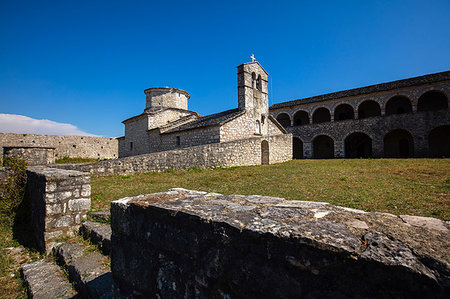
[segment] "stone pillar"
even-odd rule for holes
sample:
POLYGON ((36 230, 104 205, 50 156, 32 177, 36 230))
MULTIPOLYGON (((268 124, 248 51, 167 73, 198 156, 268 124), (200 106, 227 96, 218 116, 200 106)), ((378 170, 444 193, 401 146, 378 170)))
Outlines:
POLYGON ((305 158, 309 158, 309 159, 313 158, 313 153, 312 142, 305 142, 303 143, 304 149, 304 156, 305 158))
POLYGON ((345 156, 344 141, 334 141, 334 157, 337 158, 344 158, 345 156))
POLYGON ((77 171, 42 167, 30 167, 27 171, 27 186, 30 199, 31 209, 31 224, 33 228, 39 249, 44 252, 48 253, 56 242, 56 239, 72 235, 74 231, 77 231, 90 208, 91 204, 90 195, 91 191, 89 174, 77 171))

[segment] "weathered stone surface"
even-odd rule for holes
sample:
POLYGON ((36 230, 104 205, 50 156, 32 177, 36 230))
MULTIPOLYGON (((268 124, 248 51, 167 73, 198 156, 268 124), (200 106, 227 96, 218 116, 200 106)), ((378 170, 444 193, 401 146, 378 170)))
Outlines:
POLYGON ((89 214, 90 216, 90 217, 99 219, 105 221, 109 221, 110 219, 110 211, 103 211, 99 212, 93 212, 89 214))
MULTIPOLYGON (((446 298, 450 293, 450 258, 449 245, 450 235, 448 231, 413 226, 406 223, 398 216, 380 213, 368 213, 350 210, 324 203, 277 200, 260 200, 266 197, 244 196, 206 196, 200 192, 177 189, 171 191, 122 199, 112 203, 111 211, 112 241, 112 266, 116 298, 124 298, 128 296, 163 297, 298 297, 312 298, 323 297, 350 298, 420 297, 446 298)), ((447 228, 449 224, 441 222, 447 228)))
POLYGON ((424 217, 407 215, 400 215, 400 218, 407 223, 411 225, 419 227, 423 227, 436 230, 444 231, 448 231, 447 227, 445 226, 444 222, 438 219, 428 217, 424 217))
POLYGON ((22 268, 24 279, 28 287, 29 295, 32 298, 40 299, 57 298, 73 298, 77 294, 68 280, 60 268, 56 264, 42 260, 29 264, 22 265, 22 268))
POLYGON ((88 222, 84 222, 80 228, 80 233, 85 239, 89 239, 92 243, 97 245, 103 253, 109 255, 111 246, 111 226, 99 223, 87 221, 88 222))
POLYGON ((57 252, 57 255, 61 263, 67 267, 71 281, 73 281, 80 294, 89 298, 112 298, 112 293, 113 283, 110 268, 108 265, 108 259, 97 252, 84 253, 83 245, 74 243, 68 243, 60 247, 57 252))

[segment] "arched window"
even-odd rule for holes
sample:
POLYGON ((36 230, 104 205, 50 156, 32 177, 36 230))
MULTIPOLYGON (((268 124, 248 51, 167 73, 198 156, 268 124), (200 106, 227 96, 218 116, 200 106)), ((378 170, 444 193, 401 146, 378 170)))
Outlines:
POLYGON ((438 91, 428 91, 421 96, 418 101, 417 110, 418 112, 425 111, 430 111, 434 110, 447 109, 448 107, 448 101, 446 95, 438 91))
POLYGON ((321 107, 323 108, 319 108, 316 110, 315 111, 313 115, 313 123, 320 123, 327 122, 331 121, 331 117, 330 113, 328 109, 321 107))
POLYGON ((291 121, 289 116, 285 113, 282 113, 278 115, 277 118, 276 118, 279 123, 285 128, 289 127, 291 125, 291 121))
POLYGON ((305 111, 297 111, 294 115, 294 126, 298 126, 302 125, 309 124, 309 116, 307 112, 305 111))
POLYGON ((261 134, 261 126, 259 120, 256 120, 255 125, 255 133, 257 134, 261 134))
POLYGON ((257 90, 262 91, 262 82, 261 75, 258 75, 256 82, 256 88, 257 90))
POLYGON ((256 75, 253 71, 252 73, 252 88, 255 89, 256 87, 256 75))
POLYGON ((407 113, 411 113, 412 111, 412 107, 411 102, 407 97, 403 96, 395 96, 388 100, 386 104, 386 115, 391 115, 407 113))
POLYGON ((372 100, 366 100, 359 105, 358 110, 358 119, 362 119, 371 117, 380 116, 381 112, 380 105, 376 102, 372 100))
POLYGON ((350 119, 354 119, 354 112, 352 107, 348 104, 340 104, 340 105, 336 107, 334 114, 334 120, 337 121, 350 119))

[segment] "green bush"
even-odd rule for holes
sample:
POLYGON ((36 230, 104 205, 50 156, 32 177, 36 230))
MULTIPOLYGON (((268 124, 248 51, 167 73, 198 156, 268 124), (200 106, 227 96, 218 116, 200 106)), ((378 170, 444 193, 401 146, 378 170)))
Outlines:
POLYGON ((0 222, 7 222, 11 224, 14 218, 15 214, 25 195, 26 175, 26 163, 22 160, 16 157, 5 157, 3 160, 3 164, 6 170, 7 175, 6 179, 0 182, 0 222))

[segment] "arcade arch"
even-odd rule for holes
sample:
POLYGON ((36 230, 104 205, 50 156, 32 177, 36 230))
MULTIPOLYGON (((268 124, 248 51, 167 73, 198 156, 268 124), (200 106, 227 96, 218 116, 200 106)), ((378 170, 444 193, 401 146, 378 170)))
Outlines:
POLYGON ((291 125, 291 121, 289 115, 285 113, 280 113, 276 118, 279 123, 285 128, 289 127, 291 125))
POLYGON ((407 113, 411 113, 412 111, 412 105, 410 100, 406 96, 402 96, 398 95, 399 96, 395 96, 388 100, 386 104, 385 114, 387 115, 391 115, 407 113))
POLYGON ((344 142, 345 144, 345 158, 368 158, 372 157, 372 139, 366 134, 359 132, 354 132, 346 137, 344 142))
POLYGON ((300 110, 295 113, 293 118, 294 126, 298 126, 302 125, 309 124, 309 116, 307 112, 302 110, 300 110))
POLYGON ((326 135, 319 135, 313 139, 313 158, 320 159, 334 158, 334 142, 332 138, 326 135))
POLYGON ((371 117, 380 116, 381 114, 381 110, 380 105, 376 102, 372 100, 367 100, 363 102, 358 106, 358 119, 362 119, 371 117))
POLYGON ((450 125, 445 125, 432 129, 428 136, 429 152, 431 157, 443 157, 450 158, 450 125))
POLYGON ((315 110, 312 117, 313 121, 313 123, 320 123, 327 122, 331 121, 331 116, 329 110, 326 108, 322 107, 315 110))
POLYGON ((441 92, 433 90, 427 92, 420 96, 418 100, 417 109, 418 112, 425 111, 430 111, 434 110, 447 109, 448 107, 448 100, 446 96, 446 95, 441 92))
POLYGON ((395 129, 386 134, 384 138, 384 156, 390 158, 408 158, 414 156, 414 142, 413 137, 408 131, 401 129, 395 129))
POLYGON ((293 137, 293 159, 301 159, 304 157, 303 154, 303 143, 300 138, 296 137, 293 137))
POLYGON ((354 119, 354 112, 353 107, 348 104, 341 104, 337 106, 334 111, 334 120, 337 121, 343 120, 354 119))

